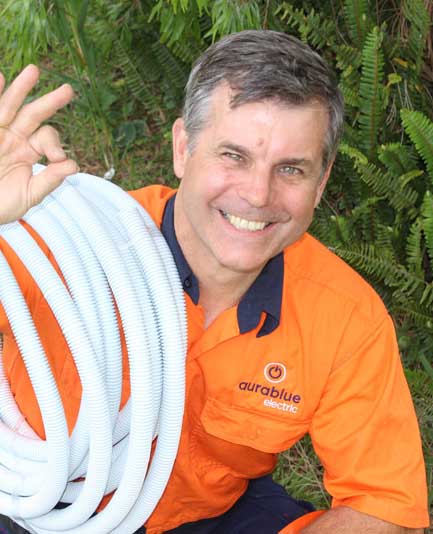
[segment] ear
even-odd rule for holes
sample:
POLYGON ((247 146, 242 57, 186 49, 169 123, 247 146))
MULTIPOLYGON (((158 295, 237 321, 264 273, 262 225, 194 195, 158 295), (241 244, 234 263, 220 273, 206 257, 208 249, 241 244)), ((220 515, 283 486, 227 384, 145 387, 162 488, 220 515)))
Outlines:
POLYGON ((188 155, 187 136, 184 126, 184 122, 182 118, 178 118, 174 123, 172 129, 173 155, 173 165, 174 171, 176 175, 179 179, 183 178, 185 171, 185 166, 188 155))
POLYGON ((314 206, 316 209, 319 204, 321 199, 327 183, 333 166, 334 160, 336 158, 333 158, 326 169, 323 175, 319 184, 316 192, 316 196, 314 206))

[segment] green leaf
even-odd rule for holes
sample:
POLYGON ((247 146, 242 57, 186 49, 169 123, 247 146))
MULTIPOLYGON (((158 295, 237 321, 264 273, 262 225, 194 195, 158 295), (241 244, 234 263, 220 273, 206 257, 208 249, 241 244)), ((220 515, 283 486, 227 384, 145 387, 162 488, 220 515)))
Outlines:
POLYGON ((369 29, 368 8, 368 4, 367 0, 344 0, 344 9, 343 9, 347 25, 352 38, 359 48, 363 46, 365 38, 369 29))
POLYGON ((433 185, 433 122, 425 115, 421 112, 406 109, 402 109, 400 113, 405 131, 409 136, 426 165, 429 174, 433 185))
POLYGON ((403 0, 403 14, 409 24, 409 36, 407 40, 406 48, 409 54, 410 61, 410 65, 418 76, 420 74, 424 61, 424 51, 427 44, 427 39, 431 26, 431 16, 427 10, 426 3, 422 0, 403 0))
POLYGON ((127 148, 131 146, 138 140, 142 140, 145 135, 146 137, 149 133, 149 130, 147 124, 144 120, 134 120, 123 123, 114 129, 113 138, 116 145, 122 148, 127 148))
POLYGON ((432 381, 433 379, 433 368, 431 364, 427 359, 425 355, 421 353, 420 355, 420 359, 423 366, 426 372, 429 376, 432 381))
POLYGON ((383 87, 382 83, 384 74, 384 56, 381 47, 383 38, 383 34, 379 28, 375 27, 366 38, 362 54, 362 71, 359 91, 360 95, 360 114, 359 118, 361 138, 360 139, 361 145, 370 156, 375 152, 378 138, 382 123, 383 107, 383 87))
POLYGON ((418 276, 422 277, 423 273, 422 262, 423 258, 422 235, 422 226, 421 219, 417 218, 411 226, 408 237, 406 243, 406 260, 409 268, 418 276))
POLYGON ((433 267, 433 196, 430 191, 426 191, 423 201, 421 209, 421 213, 423 221, 422 225, 427 247, 428 253, 430 258, 432 269, 433 267))

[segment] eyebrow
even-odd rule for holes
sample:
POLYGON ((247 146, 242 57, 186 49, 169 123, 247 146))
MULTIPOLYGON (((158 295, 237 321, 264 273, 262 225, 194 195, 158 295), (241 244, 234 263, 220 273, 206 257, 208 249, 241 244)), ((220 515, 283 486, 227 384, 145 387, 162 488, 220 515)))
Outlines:
MULTIPOLYGON (((311 169, 313 165, 311 160, 306 158, 292 158, 284 158, 280 160, 276 163, 276 166, 288 165, 289 166, 299 166, 311 169)), ((236 152, 248 158, 252 158, 252 154, 247 148, 237 144, 224 141, 218 145, 217 149, 225 149, 236 152)))
POLYGON ((304 158, 284 158, 277 163, 278 166, 286 165, 291 166, 300 166, 308 169, 312 168, 313 165, 311 160, 304 158))
POLYGON ((234 143, 227 142, 223 142, 218 145, 217 148, 220 149, 225 149, 236 152, 240 154, 249 158, 253 157, 252 156, 251 152, 245 147, 238 145, 234 143))

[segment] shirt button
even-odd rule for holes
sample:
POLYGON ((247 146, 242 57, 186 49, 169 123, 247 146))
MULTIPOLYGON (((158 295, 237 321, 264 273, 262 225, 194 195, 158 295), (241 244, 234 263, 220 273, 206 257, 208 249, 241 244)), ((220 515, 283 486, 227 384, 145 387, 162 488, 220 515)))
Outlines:
POLYGON ((189 289, 191 286, 192 285, 190 277, 189 277, 185 279, 184 283, 184 287, 185 289, 189 289))

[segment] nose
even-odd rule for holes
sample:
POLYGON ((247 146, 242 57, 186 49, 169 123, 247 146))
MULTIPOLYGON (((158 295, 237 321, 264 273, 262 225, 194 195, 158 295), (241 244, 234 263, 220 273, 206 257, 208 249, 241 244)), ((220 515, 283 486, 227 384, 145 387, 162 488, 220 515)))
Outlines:
POLYGON ((252 172, 243 177, 243 179, 238 187, 238 195, 254 208, 261 208, 266 206, 269 204, 272 190, 271 189, 271 177, 268 172, 262 171, 264 172, 252 172))

